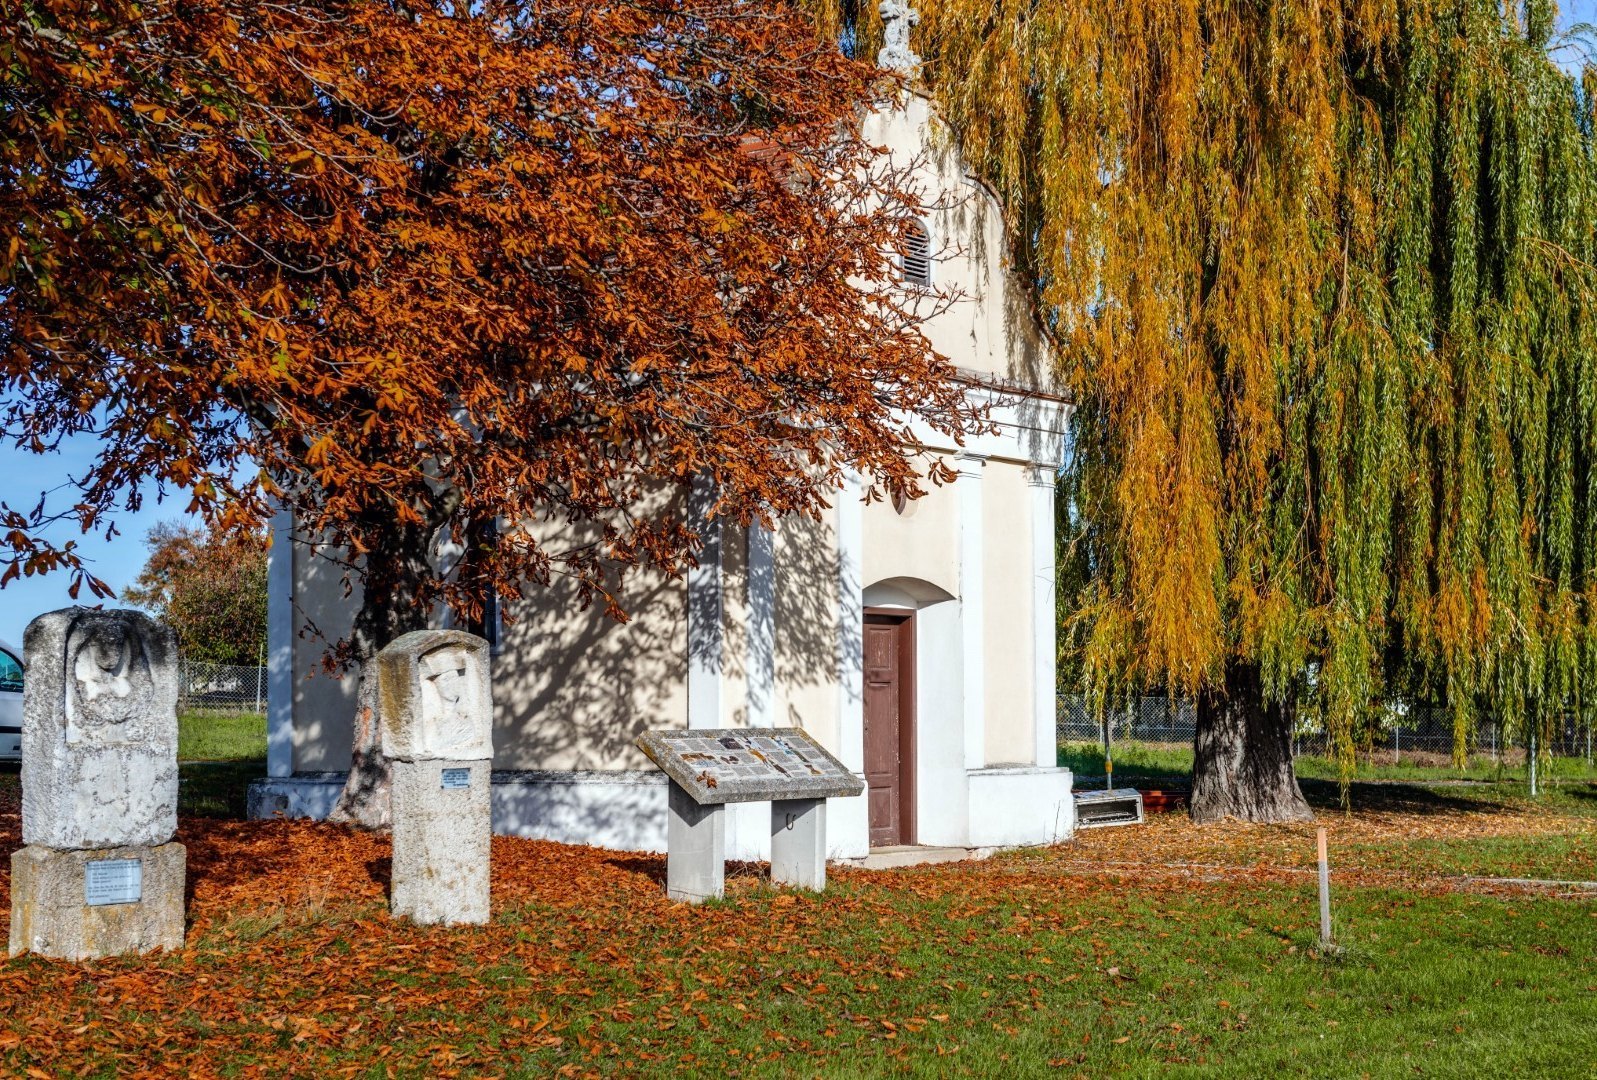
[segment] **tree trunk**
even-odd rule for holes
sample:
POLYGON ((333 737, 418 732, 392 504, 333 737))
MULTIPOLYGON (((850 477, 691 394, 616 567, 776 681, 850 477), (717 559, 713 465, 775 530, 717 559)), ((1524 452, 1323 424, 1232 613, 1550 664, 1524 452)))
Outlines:
POLYGON ((374 664, 367 658, 362 660, 358 679, 353 729, 351 766, 346 784, 327 820, 374 830, 386 829, 390 824, 390 763, 381 750, 378 697, 374 664))
POLYGON ((1229 819, 1269 823, 1313 820, 1313 815, 1297 783, 1293 769, 1289 712, 1283 705, 1265 701, 1259 670, 1253 665, 1232 664, 1227 667, 1224 690, 1206 690, 1198 698, 1193 779, 1190 813, 1196 823, 1211 823, 1229 819))
POLYGON ((422 585, 434 571, 429 558, 433 529, 389 524, 382 546, 368 553, 362 583, 362 600, 352 628, 353 662, 359 671, 353 727, 351 768, 346 784, 328 820, 374 830, 386 829, 391 822, 391 769, 381 745, 380 703, 375 666, 376 653, 403 634, 428 627, 428 611, 420 599, 422 585))

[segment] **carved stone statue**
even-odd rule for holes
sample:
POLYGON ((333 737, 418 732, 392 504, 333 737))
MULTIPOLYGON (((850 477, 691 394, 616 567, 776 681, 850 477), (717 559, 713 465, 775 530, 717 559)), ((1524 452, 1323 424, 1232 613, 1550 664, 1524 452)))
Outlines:
POLYGON ((457 645, 444 645, 422 655, 418 660, 421 700, 419 755, 452 759, 477 756, 482 718, 491 714, 489 703, 482 698, 485 680, 480 660, 475 652, 457 645))
POLYGON ((407 633, 385 648, 377 659, 381 697, 382 748, 385 756, 400 760, 479 760, 491 758, 492 703, 487 643, 480 638, 459 631, 435 630, 407 633))
POLYGON ((154 698, 153 676, 139 636, 132 625, 110 613, 88 612, 74 620, 68 632, 65 657, 64 697, 65 737, 67 744, 94 743, 102 745, 133 742, 142 735, 142 719, 152 710, 154 698))
POLYGON ((921 65, 921 58, 910 48, 910 31, 920 20, 919 13, 905 0, 882 0, 879 8, 884 27, 884 44, 877 57, 878 64, 881 68, 911 76, 915 75, 921 65))
POLYGON ((177 658, 174 632, 138 611, 70 608, 40 616, 27 629, 24 642, 27 669, 24 694, 23 777, 24 841, 66 849, 111 847, 126 844, 160 845, 170 840, 176 828, 177 658))
POLYGON ((393 914, 423 924, 485 923, 490 915, 489 865, 491 841, 492 715, 489 646, 485 640, 458 630, 426 630, 405 634, 383 649, 376 658, 383 754, 390 759, 392 842, 390 905, 393 914))
POLYGON ((12 855, 10 949, 75 960, 181 946, 184 939, 186 852, 176 842, 178 657, 174 631, 137 611, 69 608, 39 616, 26 628, 22 748, 22 830, 25 846, 12 855))

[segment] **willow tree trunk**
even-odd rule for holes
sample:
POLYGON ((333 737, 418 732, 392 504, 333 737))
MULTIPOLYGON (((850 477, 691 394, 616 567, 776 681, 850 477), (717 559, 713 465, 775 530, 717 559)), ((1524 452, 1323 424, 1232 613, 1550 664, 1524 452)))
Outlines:
POLYGON ((428 627, 428 608, 420 601, 421 585, 434 572, 429 559, 432 529, 392 525, 383 535, 383 544, 366 555, 360 604, 351 633, 354 661, 358 674, 350 773, 338 801, 328 818, 332 821, 370 829, 386 829, 391 823, 391 768, 381 744, 380 701, 377 683, 375 657, 381 649, 405 633, 428 627))
POLYGON ((1254 822, 1312 821, 1313 815, 1295 779, 1291 749, 1290 715, 1284 706, 1266 701, 1258 668, 1234 663, 1227 669, 1224 688, 1202 692, 1198 698, 1194 766, 1190 813, 1194 822, 1209 823, 1230 819, 1254 822))

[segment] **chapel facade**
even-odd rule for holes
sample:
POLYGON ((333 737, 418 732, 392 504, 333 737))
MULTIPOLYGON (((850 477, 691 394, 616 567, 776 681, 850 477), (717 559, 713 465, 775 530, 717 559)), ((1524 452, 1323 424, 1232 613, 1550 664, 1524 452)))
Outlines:
MULTIPOLYGON (((1074 830, 1071 773, 1056 766, 1055 487, 1069 406, 1055 388, 1047 341, 1024 288, 1008 269, 1002 217, 995 196, 966 171, 930 99, 912 93, 866 117, 867 137, 915 174, 927 212, 903 265, 905 290, 951 290, 956 301, 929 307, 923 327, 934 348, 953 362, 972 399, 990 404, 997 432, 969 437, 961 448, 927 428, 914 434, 958 472, 957 480, 913 501, 864 503, 858 482, 839 492, 820 521, 789 518, 769 530, 710 523, 701 564, 682 580, 652 579, 629 593, 630 622, 619 624, 579 607, 559 584, 532 592, 493 627, 494 827, 499 832, 623 850, 665 850, 666 780, 633 744, 640 732, 655 728, 802 727, 867 782, 865 797, 830 801, 831 857, 858 858, 876 848, 916 845, 985 848, 1053 842, 1074 830)), ((355 681, 319 673, 324 642, 298 637, 295 627, 307 617, 336 640, 354 614, 331 564, 289 538, 293 521, 276 521, 269 578, 269 778, 252 788, 253 813, 323 817, 334 805, 350 760, 355 681)), ((727 857, 753 860, 769 857, 769 815, 763 804, 733 804, 727 822, 727 857)), ((891 36, 882 61, 892 67, 914 62, 906 45, 891 36)), ((709 492, 687 494, 689 514, 701 513, 709 492)))

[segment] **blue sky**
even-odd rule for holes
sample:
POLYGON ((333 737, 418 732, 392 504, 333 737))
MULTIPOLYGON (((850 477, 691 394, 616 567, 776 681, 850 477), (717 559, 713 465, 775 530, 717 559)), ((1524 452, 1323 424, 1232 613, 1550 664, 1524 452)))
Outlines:
MULTIPOLYGON (((1559 25, 1564 28, 1574 24, 1597 24, 1597 0, 1569 0, 1559 4, 1559 25)), ((1566 67, 1572 69, 1579 67, 1581 49, 1566 48, 1555 52, 1555 58, 1566 67)))
MULTIPOLYGON (((151 498, 138 513, 123 513, 114 520, 121 534, 109 543, 99 535, 79 538, 81 551, 92 561, 93 572, 119 591, 136 577, 146 558, 143 538, 150 527, 162 520, 182 518, 186 497, 181 495, 160 505, 151 498)), ((91 459, 95 448, 92 440, 75 440, 57 454, 37 456, 6 447, 0 448, 0 500, 16 508, 31 509, 43 491, 58 487, 91 459)), ((15 580, 0 591, 0 639, 20 647, 24 627, 36 615, 72 603, 67 593, 68 575, 58 574, 15 580)), ((1597 0, 1573 0, 1561 6, 1560 25, 1597 22, 1597 0)), ((1579 66, 1578 50, 1564 49, 1557 58, 1569 67, 1579 66)), ((72 530, 63 529, 52 535, 61 542, 72 538, 72 530)), ((56 496, 48 505, 60 506, 63 493, 56 496)), ((92 600, 85 590, 82 599, 92 600)))
MULTIPOLYGON (((149 499, 139 512, 118 514, 114 521, 120 534, 108 544, 101 534, 82 538, 73 525, 59 525, 45 535, 59 543, 78 538, 80 548, 92 562, 92 572, 120 591, 134 579, 144 564, 146 552, 143 540, 148 529, 161 520, 182 518, 187 499, 183 495, 160 506, 149 499)), ((93 458, 97 441, 86 438, 69 441, 59 453, 40 456, 7 447, 0 448, 0 500, 15 509, 31 510, 43 492, 66 483, 71 475, 81 472, 93 458)), ((15 579, 0 591, 0 639, 20 648, 23 630, 35 615, 74 603, 67 592, 71 577, 65 573, 15 579)), ((52 509, 71 505, 71 489, 50 494, 45 504, 52 509)), ((86 588, 80 592, 80 602, 94 603, 93 595, 86 588)))

